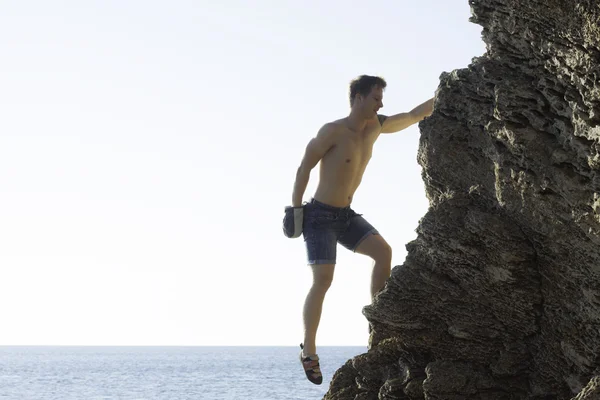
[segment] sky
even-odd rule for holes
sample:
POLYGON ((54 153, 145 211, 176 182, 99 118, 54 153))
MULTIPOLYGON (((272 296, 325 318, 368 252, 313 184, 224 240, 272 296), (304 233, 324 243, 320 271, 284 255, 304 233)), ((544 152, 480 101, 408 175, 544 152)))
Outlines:
MULTIPOLYGON (((302 341, 302 304, 312 281, 302 238, 287 239, 281 229, 284 207, 290 204, 295 175, 306 145, 323 124, 348 115, 348 83, 359 74, 380 75, 388 81, 381 114, 406 112, 434 95, 441 73, 467 67, 473 58, 485 52, 480 26, 471 23, 468 0, 378 1, 373 2, 260 0, 185 1, 0 1, 0 300, 0 345, 253 345, 296 346, 302 341)), ((380 136, 352 206, 379 230, 393 249, 393 266, 403 264, 406 255, 405 244, 416 238, 415 229, 428 208, 417 153, 420 132, 417 124, 399 133, 380 136)), ((316 345, 367 345, 368 325, 361 311, 369 302, 370 259, 339 247, 334 280, 325 300, 316 345)), ((303 200, 309 201, 318 183, 318 166, 312 175, 303 200)))

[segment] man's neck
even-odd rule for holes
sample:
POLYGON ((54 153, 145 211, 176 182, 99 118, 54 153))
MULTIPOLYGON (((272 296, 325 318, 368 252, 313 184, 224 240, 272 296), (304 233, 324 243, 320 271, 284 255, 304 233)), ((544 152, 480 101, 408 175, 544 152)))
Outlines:
POLYGON ((367 120, 363 117, 357 112, 353 110, 352 110, 349 115, 346 119, 348 128, 354 131, 358 132, 362 132, 365 128, 367 124, 367 120))

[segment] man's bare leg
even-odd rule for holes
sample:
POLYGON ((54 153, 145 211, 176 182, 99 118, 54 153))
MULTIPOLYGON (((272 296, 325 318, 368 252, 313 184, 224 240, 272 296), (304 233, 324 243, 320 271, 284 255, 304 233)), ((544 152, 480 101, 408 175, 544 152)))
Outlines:
POLYGON ((356 253, 366 255, 372 258, 374 262, 371 279, 371 299, 373 300, 376 294, 384 288, 386 281, 390 276, 391 270, 392 250, 388 243, 378 234, 370 235, 360 243, 356 250, 356 253))
POLYGON ((316 335, 321 315, 323 302, 327 291, 329 288, 333 279, 335 264, 321 264, 317 265, 311 265, 313 276, 313 283, 305 300, 303 312, 304 332, 304 346, 303 355, 306 356, 316 354, 316 335))

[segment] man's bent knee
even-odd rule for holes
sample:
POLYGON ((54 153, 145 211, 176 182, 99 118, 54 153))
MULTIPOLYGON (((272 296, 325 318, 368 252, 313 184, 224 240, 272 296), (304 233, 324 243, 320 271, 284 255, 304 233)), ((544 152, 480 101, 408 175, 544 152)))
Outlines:
POLYGON ((384 265, 391 264, 392 258, 392 248, 384 239, 379 236, 378 238, 379 242, 370 252, 369 256, 378 264, 384 265))
POLYGON ((373 255, 373 258, 376 262, 386 264, 391 263, 392 257, 392 249, 390 245, 386 242, 384 240, 381 246, 381 249, 373 255))
POLYGON ((356 248, 356 252, 360 254, 366 255, 373 259, 376 263, 380 264, 384 264, 391 263, 392 255, 392 250, 388 243, 378 234, 372 234, 362 241, 362 243, 356 248))

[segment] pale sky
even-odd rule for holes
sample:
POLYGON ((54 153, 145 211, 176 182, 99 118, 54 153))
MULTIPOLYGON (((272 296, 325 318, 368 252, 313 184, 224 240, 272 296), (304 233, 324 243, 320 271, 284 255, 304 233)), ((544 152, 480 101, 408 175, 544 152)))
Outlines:
MULTIPOLYGON (((0 345, 298 345, 302 339, 301 309, 312 279, 302 239, 285 239, 281 229, 284 207, 290 204, 295 174, 306 145, 324 123, 348 115, 348 82, 360 74, 380 75, 388 81, 382 114, 405 112, 433 96, 442 72, 464 67, 485 51, 480 26, 470 23, 468 0, 378 1, 365 2, 261 0, 251 1, 0 1, 0 313, 0 345)), ((393 265, 402 265, 406 255, 405 244, 416 237, 415 229, 428 206, 416 157, 419 137, 418 126, 379 138, 371 160, 352 207, 373 224, 393 247, 393 265)), ((339 246, 335 279, 325 301, 317 345, 367 345, 367 323, 360 310, 369 303, 370 261, 339 246)), ((317 184, 316 168, 304 197, 308 202, 317 184)))

